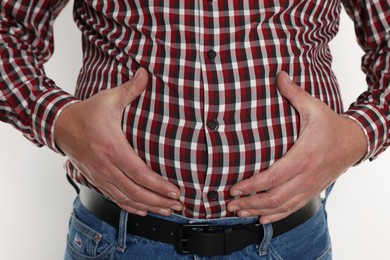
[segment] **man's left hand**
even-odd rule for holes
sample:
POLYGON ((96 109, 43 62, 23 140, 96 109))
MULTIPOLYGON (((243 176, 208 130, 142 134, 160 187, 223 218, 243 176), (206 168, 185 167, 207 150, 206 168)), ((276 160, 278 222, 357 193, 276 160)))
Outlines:
POLYGON ((361 159, 365 155, 367 147, 366 138, 361 128, 352 120, 336 113, 320 100, 313 97, 291 81, 286 72, 280 72, 277 77, 277 86, 279 91, 299 113, 300 119, 300 131, 297 141, 285 155, 266 170, 238 183, 231 187, 230 191, 232 196, 242 196, 235 199, 228 204, 228 211, 236 211, 239 217, 260 216, 259 222, 263 224, 280 220, 301 208, 309 201, 323 191, 350 167, 361 159), (255 195, 247 196, 255 193, 255 195))

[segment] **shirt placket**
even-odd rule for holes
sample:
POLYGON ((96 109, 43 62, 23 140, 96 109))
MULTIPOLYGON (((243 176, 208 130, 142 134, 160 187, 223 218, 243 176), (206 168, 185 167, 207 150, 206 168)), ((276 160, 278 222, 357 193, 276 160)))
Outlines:
POLYGON ((200 23, 202 30, 200 34, 200 50, 204 96, 204 115, 205 133, 207 145, 207 149, 208 163, 204 183, 204 187, 202 191, 202 198, 205 210, 205 217, 208 218, 216 217, 215 213, 222 214, 220 205, 221 199, 221 194, 220 179, 221 170, 215 162, 223 159, 220 131, 223 130, 223 117, 222 110, 223 103, 220 96, 223 90, 219 88, 220 83, 217 66, 221 63, 218 54, 219 48, 218 25, 217 1, 205 0, 199 1, 200 9, 200 23))

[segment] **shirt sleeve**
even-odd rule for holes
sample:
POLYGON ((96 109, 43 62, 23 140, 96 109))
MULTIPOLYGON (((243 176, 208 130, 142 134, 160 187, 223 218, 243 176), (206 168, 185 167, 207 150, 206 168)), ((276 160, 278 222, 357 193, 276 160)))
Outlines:
POLYGON ((349 16, 353 19, 358 42, 365 53, 362 59, 362 69, 365 74, 368 87, 367 91, 361 94, 345 113, 345 115, 357 122, 363 130, 366 136, 368 144, 367 154, 362 161, 368 159, 373 160, 389 146, 389 136, 390 109, 389 105, 390 97, 390 85, 389 87, 390 76, 390 2, 379 0, 343 0, 344 6, 349 16))
POLYGON ((56 17, 66 4, 68 0, 1 0, 0 6, 0 121, 12 124, 16 128, 26 137, 38 146, 46 145, 54 151, 59 152, 54 143, 54 125, 61 111, 67 106, 78 101, 75 97, 63 91, 50 79, 45 75, 43 64, 51 57, 53 50, 53 24, 56 17))

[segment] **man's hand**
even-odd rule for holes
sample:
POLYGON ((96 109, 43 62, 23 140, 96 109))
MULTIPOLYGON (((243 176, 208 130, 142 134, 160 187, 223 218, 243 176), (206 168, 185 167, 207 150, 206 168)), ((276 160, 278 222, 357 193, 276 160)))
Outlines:
POLYGON ((230 191, 232 196, 245 196, 229 202, 228 211, 237 211, 238 216, 242 217, 253 216, 260 216, 259 222, 263 224, 280 220, 301 208, 311 199, 323 191, 351 166, 362 158, 366 154, 367 142, 363 132, 353 120, 337 114, 321 101, 311 96, 291 81, 285 72, 280 72, 277 78, 277 85, 280 92, 298 112, 300 117, 300 132, 297 141, 285 155, 266 170, 255 175, 232 186, 230 191), (258 193, 252 196, 246 196, 253 193, 258 193))
POLYGON ((55 126, 55 140, 60 149, 64 152, 89 181, 94 185, 105 195, 117 203, 120 207, 129 212, 141 215, 146 215, 148 211, 164 215, 170 215, 173 210, 182 210, 182 205, 178 200, 181 192, 177 187, 154 172, 142 161, 131 147, 122 131, 121 124, 124 108, 143 92, 147 84, 148 76, 147 71, 141 68, 137 72, 133 79, 118 87, 102 91, 86 100, 67 107, 60 115, 55 126))

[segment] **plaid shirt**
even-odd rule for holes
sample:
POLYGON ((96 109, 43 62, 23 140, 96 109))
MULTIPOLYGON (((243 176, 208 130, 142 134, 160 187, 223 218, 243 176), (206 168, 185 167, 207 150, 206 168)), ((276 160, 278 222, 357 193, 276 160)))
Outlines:
MULTIPOLYGON (((127 81, 140 65, 150 72, 149 85, 144 93, 124 111, 123 130, 132 146, 151 168, 180 187, 185 208, 183 215, 198 218, 213 218, 230 216, 226 209, 231 185, 266 169, 287 152, 297 138, 299 131, 299 115, 277 90, 275 80, 277 73, 283 69, 303 88, 312 95, 320 99, 336 111, 352 118, 364 129, 369 144, 366 158, 374 158, 389 146, 390 13, 389 0, 352 0, 220 1, 216 0, 182 1, 151 1, 141 0, 127 1, 75 0, 74 19, 82 33, 83 60, 75 95, 66 93, 44 74, 43 65, 53 51, 52 25, 54 20, 66 2, 58 0, 2 0, 0 6, 0 88, 0 120, 12 124, 38 146, 46 145, 58 152, 53 139, 53 127, 60 112, 72 102, 85 99, 101 90, 117 86, 127 81), (338 31, 341 1, 355 23, 357 40, 365 52, 361 65, 367 76, 368 88, 347 111, 343 110, 338 84, 331 68, 332 59, 328 44, 338 31)), ((68 161, 66 168, 69 175, 80 184, 89 185, 81 173, 68 161)))

